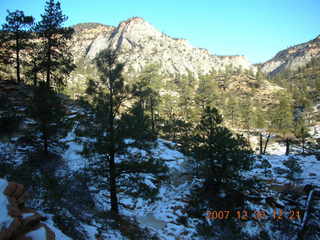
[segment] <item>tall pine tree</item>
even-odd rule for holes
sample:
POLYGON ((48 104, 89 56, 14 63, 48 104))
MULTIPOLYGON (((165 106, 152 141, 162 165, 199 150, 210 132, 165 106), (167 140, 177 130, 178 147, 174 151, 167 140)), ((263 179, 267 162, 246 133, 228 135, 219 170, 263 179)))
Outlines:
POLYGON ((73 68, 73 61, 72 56, 67 46, 67 41, 71 36, 74 31, 70 28, 65 28, 61 25, 68 19, 62 12, 60 3, 53 0, 46 1, 45 11, 40 22, 37 23, 34 29, 40 41, 34 47, 34 53, 31 59, 31 67, 27 75, 31 77, 34 83, 34 95, 30 104, 29 109, 30 116, 37 122, 37 129, 40 131, 43 144, 43 150, 46 155, 50 154, 49 143, 59 143, 58 138, 62 137, 58 132, 64 128, 62 124, 65 116, 65 109, 62 104, 61 97, 57 95, 57 90, 63 88, 67 76, 73 68), (38 76, 43 77, 42 81, 38 81, 38 76))
POLYGON ((67 17, 62 12, 60 2, 53 0, 46 1, 45 11, 43 15, 41 15, 41 21, 36 24, 35 30, 40 40, 39 53, 38 51, 40 61, 38 65, 37 71, 44 74, 47 86, 60 87, 65 85, 66 76, 74 69, 72 55, 66 42, 71 38, 74 31, 72 28, 63 27, 63 23, 67 21, 67 17))
POLYGON ((2 56, 6 58, 6 62, 11 62, 11 61, 15 63, 16 72, 16 76, 17 82, 21 82, 21 51, 27 48, 29 41, 31 37, 30 29, 35 19, 31 16, 25 16, 24 11, 17 10, 13 12, 8 11, 8 15, 6 18, 6 23, 2 26, 2 30, 5 34, 3 36, 2 43, 2 47, 4 47, 6 51, 6 56, 2 56))
POLYGON ((104 182, 104 188, 110 191, 111 211, 115 216, 119 213, 118 203, 119 199, 118 192, 120 188, 127 187, 137 194, 140 192, 137 189, 138 185, 132 184, 132 179, 141 181, 142 173, 144 174, 149 172, 158 173, 165 171, 165 168, 151 157, 146 159, 138 154, 129 154, 127 150, 127 145, 137 145, 141 147, 143 142, 150 140, 150 134, 148 123, 145 119, 142 107, 139 101, 141 98, 135 99, 136 88, 124 83, 122 73, 124 65, 118 62, 116 52, 111 50, 104 50, 97 55, 96 60, 96 64, 101 77, 95 81, 90 81, 87 93, 90 94, 90 104, 94 114, 89 114, 86 124, 89 128, 87 134, 97 141, 86 142, 83 154, 91 160, 90 169, 99 180, 104 182), (129 110, 125 103, 130 100, 137 101, 129 110), (116 161, 117 157, 121 158, 121 156, 127 156, 120 161, 116 161), (122 182, 121 186, 118 182, 122 182))
POLYGON ((290 138, 292 138, 293 132, 293 109, 292 100, 291 96, 287 93, 279 93, 276 97, 277 103, 272 112, 273 120, 272 118, 273 123, 274 131, 279 134, 285 142, 286 144, 286 149, 285 154, 288 155, 290 151, 290 138))

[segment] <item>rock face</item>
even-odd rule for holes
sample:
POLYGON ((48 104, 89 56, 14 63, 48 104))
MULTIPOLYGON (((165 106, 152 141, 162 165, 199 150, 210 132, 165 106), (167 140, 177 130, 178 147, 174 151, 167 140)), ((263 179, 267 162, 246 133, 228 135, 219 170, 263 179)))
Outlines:
POLYGON ((8 182, 4 179, 0 179, 0 240, 9 240, 13 239, 18 240, 55 240, 55 233, 45 224, 41 222, 46 220, 46 218, 42 216, 32 209, 28 209, 24 207, 25 192, 23 185, 14 183, 12 182, 8 182))
POLYGON ((221 70, 230 65, 238 68, 255 70, 256 67, 251 64, 244 56, 218 56, 210 54, 206 49, 194 48, 184 39, 178 39, 172 38, 161 32, 143 19, 138 17, 134 17, 120 23, 116 28, 97 24, 83 24, 75 26, 76 32, 71 46, 75 56, 78 60, 82 58, 90 62, 102 49, 111 49, 116 50, 119 54, 119 59, 125 63, 127 71, 130 68, 137 72, 141 71, 147 64, 154 63, 159 64, 162 72, 168 74, 186 74, 190 71, 196 75, 209 73, 212 69, 221 70))
POLYGON ((275 57, 268 61, 262 64, 261 70, 266 73, 270 75, 274 75, 280 72, 287 70, 296 70, 300 67, 305 66, 311 59, 316 57, 320 57, 320 35, 316 38, 308 42, 294 46, 284 50, 277 53, 275 57))
POLYGON ((114 29, 114 27, 109 26, 100 24, 98 23, 81 23, 83 24, 78 24, 73 27, 75 31, 75 32, 72 39, 70 43, 71 48, 76 61, 77 61, 82 58, 86 58, 87 53, 91 47, 92 42, 98 38, 101 38, 101 36, 111 35, 110 34, 114 29))

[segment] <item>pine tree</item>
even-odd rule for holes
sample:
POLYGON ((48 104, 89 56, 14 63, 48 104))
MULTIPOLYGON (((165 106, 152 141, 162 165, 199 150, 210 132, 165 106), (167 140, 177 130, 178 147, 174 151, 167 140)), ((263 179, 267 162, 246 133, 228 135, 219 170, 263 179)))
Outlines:
POLYGON ((8 98, 4 95, 0 95, 0 103, 1 101, 0 108, 0 113, 1 111, 0 118, 0 136, 5 135, 9 135, 18 129, 20 123, 22 119, 17 114, 15 110, 15 107, 11 99, 8 98))
POLYGON ((310 137, 307 121, 305 114, 301 113, 294 123, 294 133, 297 138, 298 138, 302 148, 302 154, 306 153, 305 152, 305 147, 307 139, 310 137))
POLYGON ((63 28, 62 24, 67 20, 66 16, 62 14, 60 3, 53 0, 46 1, 45 11, 40 22, 38 22, 34 28, 35 33, 39 39, 33 46, 33 55, 30 59, 31 61, 29 70, 27 72, 27 76, 31 78, 33 82, 34 88, 33 98, 30 104, 29 109, 30 116, 37 122, 37 128, 41 133, 44 154, 48 155, 50 150, 48 146, 58 142, 60 135, 59 131, 64 129, 62 124, 65 120, 65 108, 63 107, 61 98, 57 93, 64 85, 66 77, 73 68, 73 60, 67 45, 67 40, 71 38, 73 31, 71 28, 63 28), (44 79, 38 79, 40 75, 44 79), (60 129, 56 127, 60 125, 60 129))
POLYGON ((8 15, 6 18, 6 23, 2 26, 2 30, 5 34, 2 40, 2 46, 7 50, 5 58, 7 58, 5 62, 11 62, 9 61, 15 62, 16 76, 17 82, 21 82, 21 62, 22 64, 21 55, 21 51, 26 49, 28 46, 28 42, 31 37, 30 28, 33 24, 34 20, 32 16, 25 16, 23 11, 17 10, 13 12, 8 11, 8 15), (12 60, 13 56, 11 55, 15 55, 14 60, 12 60))
POLYGON ((179 105, 180 112, 179 114, 184 121, 191 121, 195 119, 194 102, 194 90, 195 80, 191 73, 190 73, 186 76, 182 76, 177 79, 176 78, 177 86, 177 90, 179 94, 178 107, 179 105))
POLYGON ((74 68, 73 60, 72 55, 66 42, 71 38, 74 31, 72 28, 67 28, 63 27, 63 23, 67 20, 67 16, 63 14, 61 9, 60 2, 54 0, 50 0, 46 2, 45 11, 43 15, 41 15, 41 21, 37 23, 35 27, 35 31, 41 41, 40 44, 40 48, 38 53, 40 61, 38 69, 37 69, 39 73, 42 73, 46 76, 45 79, 47 86, 61 87, 65 85, 65 76, 69 74, 74 68))
POLYGON ((225 209, 230 208, 243 207, 244 201, 244 197, 241 191, 247 189, 251 186, 241 176, 242 172, 251 168, 254 160, 249 146, 245 139, 239 135, 234 135, 226 128, 222 126, 222 117, 215 108, 207 107, 201 117, 201 121, 196 127, 190 141, 192 145, 192 156, 195 161, 195 166, 193 171, 199 185, 192 190, 191 198, 189 204, 189 214, 195 217, 203 216, 203 211, 210 209, 225 209))
POLYGON ((293 133, 293 112, 292 99, 290 95, 286 93, 281 93, 276 96, 276 99, 278 103, 274 108, 272 113, 273 119, 272 118, 273 123, 274 131, 279 134, 280 134, 283 139, 285 140, 286 144, 286 150, 285 154, 288 155, 290 151, 290 138, 292 137, 293 133))
POLYGON ((208 75, 206 76, 200 76, 199 79, 199 85, 196 91, 195 101, 198 106, 203 110, 204 110, 206 106, 215 106, 217 101, 217 88, 218 88, 217 84, 212 78, 212 76, 208 75))
POLYGON ((252 162, 251 151, 246 141, 239 135, 234 136, 229 130, 221 125, 222 121, 222 117, 215 108, 207 107, 202 115, 200 123, 197 125, 193 142, 193 146, 194 158, 199 162, 200 170, 200 177, 204 179, 209 184, 213 184, 218 186, 223 185, 232 185, 234 180, 238 178, 241 171, 249 168, 252 162))
POLYGON ((35 130, 36 131, 32 130, 34 138, 37 139, 37 135, 33 132, 40 132, 41 134, 40 141, 35 140, 36 144, 40 142, 40 146, 42 146, 43 153, 47 156, 49 155, 50 146, 54 147, 55 146, 64 147, 64 145, 60 142, 60 138, 62 138, 62 132, 64 128, 65 114, 65 107, 64 107, 61 99, 53 89, 47 86, 44 82, 40 82, 38 86, 34 86, 33 98, 29 104, 29 115, 32 119, 36 121, 35 130))
POLYGON ((254 124, 255 128, 259 131, 259 150, 260 154, 263 154, 263 131, 266 127, 266 118, 265 113, 261 108, 261 104, 258 104, 254 113, 254 124))
POLYGON ((224 107, 224 114, 229 121, 231 121, 231 126, 236 128, 235 123, 239 121, 240 114, 239 105, 239 99, 235 96, 230 94, 226 96, 224 107))
POLYGON ((241 120, 241 124, 243 128, 247 133, 247 138, 249 143, 250 137, 251 128, 252 126, 254 121, 254 117, 252 105, 250 99, 241 99, 239 105, 240 115, 239 113, 241 120))
POLYGON ((151 65, 145 66, 145 68, 140 74, 137 79, 135 84, 136 86, 136 94, 139 98, 139 103, 141 106, 141 110, 143 110, 143 115, 146 111, 150 117, 152 130, 155 134, 156 130, 156 118, 159 112, 158 109, 160 102, 160 93, 159 93, 161 86, 161 80, 160 76, 158 72, 159 68, 157 65, 151 65))
MULTIPOLYGON (((157 174, 166 170, 162 165, 151 157, 144 157, 138 154, 134 155, 129 154, 127 150, 127 145, 133 145, 141 147, 148 141, 152 141, 152 133, 148 132, 149 127, 147 119, 143 114, 142 106, 139 101, 134 104, 131 109, 126 108, 124 103, 130 100, 140 100, 135 98, 136 88, 128 84, 125 86, 122 74, 124 65, 118 62, 116 52, 109 50, 104 50, 98 54, 95 60, 101 77, 95 81, 91 81, 87 93, 91 95, 90 102, 94 113, 89 115, 86 124, 89 128, 86 135, 96 139, 96 141, 86 143, 83 154, 87 157, 91 159, 91 169, 97 178, 105 184, 102 185, 110 191, 111 209, 112 213, 117 216, 119 211, 118 206, 119 199, 118 194, 119 188, 128 187, 138 195, 137 189, 131 189, 139 186, 131 183, 132 178, 141 183, 142 175, 138 174, 150 172, 157 174), (116 162, 116 158, 122 155, 127 156, 126 160, 116 162), (134 143, 127 143, 126 139, 131 139, 134 143), (129 178, 132 173, 135 177, 129 178), (129 180, 131 184, 126 184, 129 180), (104 182, 107 178, 108 183, 104 182), (120 186, 119 182, 123 182, 120 186)), ((141 185, 146 188, 143 184, 141 185)))
POLYGON ((162 130, 161 134, 166 136, 166 138, 170 139, 175 142, 176 141, 177 133, 176 123, 178 120, 177 111, 178 113, 178 97, 169 93, 166 93, 161 96, 161 101, 159 106, 161 125, 161 130, 162 130))

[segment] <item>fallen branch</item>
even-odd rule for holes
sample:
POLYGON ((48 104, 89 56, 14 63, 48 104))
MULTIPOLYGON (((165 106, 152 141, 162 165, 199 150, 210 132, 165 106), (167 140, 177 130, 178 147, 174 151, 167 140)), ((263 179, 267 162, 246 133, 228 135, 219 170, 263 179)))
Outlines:
POLYGON ((297 238, 295 239, 303 239, 303 236, 305 227, 308 217, 310 207, 311 199, 312 201, 312 196, 314 192, 314 189, 313 189, 309 192, 307 201, 305 206, 305 210, 302 222, 301 223, 300 227, 298 231, 297 238))

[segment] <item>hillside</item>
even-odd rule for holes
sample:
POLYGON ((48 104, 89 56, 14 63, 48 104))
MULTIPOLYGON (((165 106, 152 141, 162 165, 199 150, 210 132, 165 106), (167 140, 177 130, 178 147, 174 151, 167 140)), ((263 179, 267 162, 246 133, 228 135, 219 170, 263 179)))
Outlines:
POLYGON ((285 240, 320 239, 320 123, 319 119, 320 87, 320 73, 319 38, 282 51, 273 59, 261 65, 251 65, 244 56, 218 56, 205 49, 192 47, 186 39, 174 38, 163 33, 142 18, 134 17, 113 26, 90 22, 64 27, 68 17, 62 14, 60 2, 55 0, 45 2, 45 10, 39 22, 33 23, 33 17, 23 15, 22 11, 8 12, 7 24, 0 33, 0 83, 0 240, 26 239, 75 240, 185 240, 194 239, 285 240))
POLYGON ((266 62, 261 64, 261 71, 262 71, 270 75, 275 75, 284 71, 295 71, 304 66, 311 61, 312 58, 320 57, 320 35, 314 39, 305 43, 299 44, 281 51, 276 54, 275 57, 271 59, 266 62))
POLYGON ((122 22, 116 27, 112 27, 96 24, 83 24, 81 29, 78 24, 75 28, 76 32, 71 44, 72 50, 77 60, 83 59, 88 62, 95 58, 96 54, 103 49, 115 49, 120 56, 120 60, 126 63, 127 71, 129 68, 139 73, 147 64, 155 63, 161 65, 161 72, 165 74, 182 75, 191 72, 196 75, 201 74, 206 74, 213 70, 221 70, 230 65, 236 68, 249 69, 256 69, 244 56, 217 56, 209 53, 206 49, 194 48, 184 39, 174 38, 162 33, 149 23, 143 19, 138 17, 134 17, 122 22))

